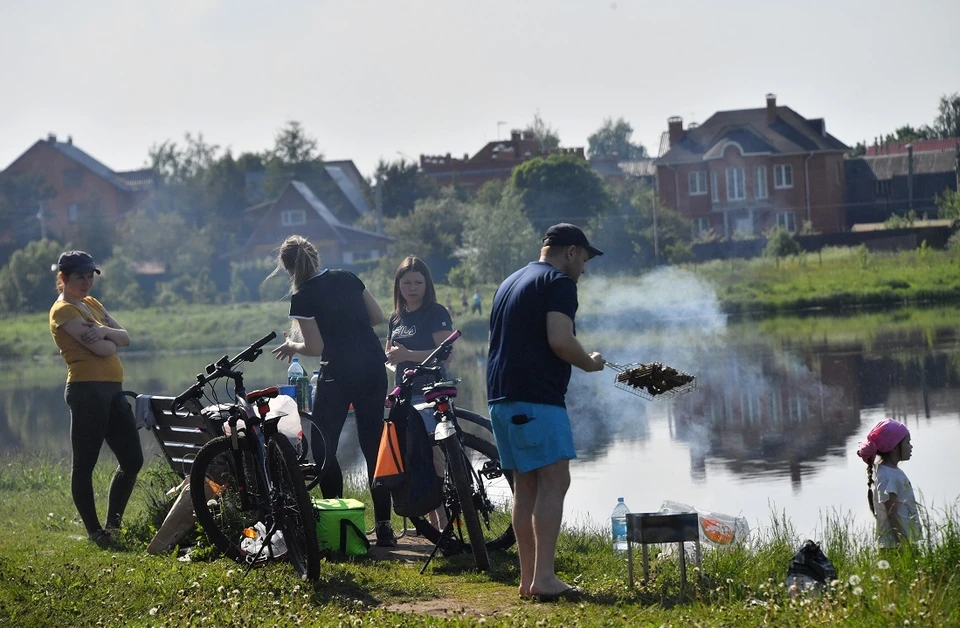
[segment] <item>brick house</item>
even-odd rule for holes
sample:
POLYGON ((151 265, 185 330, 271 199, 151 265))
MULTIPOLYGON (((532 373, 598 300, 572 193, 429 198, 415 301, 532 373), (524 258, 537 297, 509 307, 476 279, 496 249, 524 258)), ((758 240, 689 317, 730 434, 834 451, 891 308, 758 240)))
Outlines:
POLYGON ((281 242, 289 235, 299 234, 307 238, 317 247, 324 265, 339 267, 349 267, 365 260, 374 260, 386 254, 394 239, 385 235, 344 225, 305 183, 292 180, 282 191, 277 199, 249 207, 245 211, 252 224, 256 225, 242 249, 234 253, 233 258, 240 260, 255 260, 274 256, 281 242))
POLYGON ((882 223, 893 215, 904 215, 912 209, 918 216, 938 217, 937 197, 943 195, 946 190, 957 190, 960 185, 960 137, 946 139, 922 140, 901 144, 890 144, 868 148, 865 156, 846 160, 845 166, 848 218, 851 224, 882 223))
POLYGON ((787 106, 778 106, 774 94, 767 94, 765 108, 717 112, 702 124, 685 130, 680 117, 668 118, 668 131, 656 163, 658 192, 661 201, 692 222, 693 237, 712 231, 725 239, 733 238, 735 234, 758 235, 777 225, 796 233, 806 221, 817 231, 827 233, 843 231, 847 226, 844 204, 844 154, 851 149, 828 133, 823 119, 806 119, 787 106))
MULTIPOLYGON (((440 186, 451 185, 455 180, 466 188, 477 188, 491 180, 505 181, 509 179, 514 168, 532 158, 544 156, 551 153, 541 151, 532 131, 512 130, 510 139, 489 142, 472 157, 467 154, 461 159, 452 157, 450 153, 443 155, 420 155, 420 169, 422 173, 436 180, 440 186)), ((583 146, 578 148, 561 148, 554 152, 565 154, 572 154, 585 159, 583 146)))
MULTIPOLYGON (((72 137, 68 136, 65 142, 58 141, 56 135, 51 134, 44 140, 39 140, 5 169, 2 174, 39 175, 54 192, 52 198, 44 201, 35 214, 31 210, 29 220, 39 221, 39 227, 35 231, 65 242, 77 239, 85 225, 96 219, 111 231, 126 213, 148 201, 156 183, 154 172, 148 169, 124 172, 115 172, 74 145, 72 137)), ((7 236, 24 225, 4 225, 2 235, 7 236)))

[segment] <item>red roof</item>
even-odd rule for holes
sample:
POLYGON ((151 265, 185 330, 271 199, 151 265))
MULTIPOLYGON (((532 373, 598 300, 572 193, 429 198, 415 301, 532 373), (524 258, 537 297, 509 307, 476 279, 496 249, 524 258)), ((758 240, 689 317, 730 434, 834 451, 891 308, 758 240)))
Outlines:
POLYGON ((866 156, 875 156, 906 153, 908 152, 907 146, 912 144, 914 153, 921 152, 927 152, 949 150, 954 149, 960 142, 960 137, 956 138, 949 138, 925 140, 920 140, 904 143, 893 143, 877 146, 869 146, 866 152, 866 156))

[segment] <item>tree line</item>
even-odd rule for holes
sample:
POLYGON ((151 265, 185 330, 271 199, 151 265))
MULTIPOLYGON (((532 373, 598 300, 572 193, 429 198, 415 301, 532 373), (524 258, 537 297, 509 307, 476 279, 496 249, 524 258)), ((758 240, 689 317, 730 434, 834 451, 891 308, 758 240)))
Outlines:
MULTIPOLYGON (((253 227, 242 211, 253 203, 275 199, 289 180, 304 181, 340 220, 360 228, 376 230, 376 216, 369 214, 358 218, 326 171, 319 143, 299 122, 291 121, 278 130, 270 150, 237 154, 206 141, 202 134, 186 133, 181 141, 168 140, 150 147, 147 162, 157 181, 149 200, 125 216, 115 230, 107 228, 97 213, 86 217, 74 242, 57 242, 36 232, 36 221, 25 220, 52 191, 38 177, 0 176, 0 222, 35 225, 0 270, 0 314, 46 310, 55 296, 52 264, 61 250, 81 247, 102 262, 103 273, 97 290, 114 309, 194 303, 220 303, 283 298, 288 286, 281 280, 262 283, 272 266, 272 260, 237 263, 226 256, 244 243, 253 227), (152 290, 146 290, 133 271, 135 261, 160 263, 168 271, 152 290)), ((506 182, 492 181, 473 191, 456 182, 442 188, 409 160, 380 161, 364 192, 373 206, 375 184, 381 185, 383 232, 397 239, 394 254, 369 263, 360 274, 381 291, 392 288, 392 275, 402 256, 416 254, 448 270, 437 279, 465 289, 479 283, 495 283, 536 256, 542 231, 562 219, 586 226, 597 246, 605 250, 604 267, 608 272, 636 271, 660 261, 681 261, 690 257, 689 225, 671 210, 658 206, 650 185, 638 179, 604 180, 577 156, 553 153, 521 163, 506 182), (654 213, 656 217, 660 260, 654 260, 654 213)), ((589 139, 590 156, 618 156, 626 160, 647 155, 644 147, 631 141, 632 127, 623 119, 607 119, 589 139)), ((537 114, 528 128, 546 153, 559 147, 559 133, 537 114)))

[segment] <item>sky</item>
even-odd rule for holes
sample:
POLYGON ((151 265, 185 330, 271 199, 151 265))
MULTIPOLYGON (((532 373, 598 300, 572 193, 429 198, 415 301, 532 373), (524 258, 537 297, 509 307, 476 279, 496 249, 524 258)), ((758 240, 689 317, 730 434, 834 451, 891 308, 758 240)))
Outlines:
POLYGON ((607 117, 623 117, 634 127, 634 138, 655 154, 670 115, 701 123, 715 111, 763 107, 768 92, 807 118, 825 117, 828 131, 851 146, 902 126, 932 124, 941 95, 960 91, 960 3, 956 0, 834 0, 828 1, 692 0, 316 0, 310 1, 186 0, 102 2, 0 0, 0 169, 50 133, 72 137, 76 145, 116 171, 143 167, 151 146, 192 133, 235 154, 271 148, 277 131, 289 120, 301 121, 327 159, 353 159, 363 174, 370 177, 379 160, 418 159, 420 154, 475 154, 484 144, 530 124, 536 112, 558 132, 563 146, 582 146, 607 117))

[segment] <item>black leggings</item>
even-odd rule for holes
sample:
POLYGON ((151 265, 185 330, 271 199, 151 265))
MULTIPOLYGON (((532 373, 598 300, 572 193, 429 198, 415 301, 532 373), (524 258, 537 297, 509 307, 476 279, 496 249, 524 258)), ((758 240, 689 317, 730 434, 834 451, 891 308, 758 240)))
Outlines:
POLYGON ((101 528, 94 497, 92 477, 104 440, 120 462, 110 485, 106 523, 107 527, 118 527, 143 463, 143 456, 136 424, 130 405, 122 393, 122 384, 117 382, 71 382, 66 384, 64 398, 70 409, 71 419, 72 469, 71 488, 74 501, 88 534, 96 534, 101 528))
MULTIPOLYGON (((324 374, 325 381, 318 381, 314 399, 314 415, 323 433, 326 444, 326 472, 319 486, 324 498, 338 498, 343 496, 343 472, 336 457, 339 440, 351 402, 354 406, 359 444, 367 465, 368 482, 372 482, 377 459, 380 439, 383 427, 384 405, 387 383, 387 377, 382 364, 375 363, 370 366, 351 373, 350 370, 324 374)), ((376 489, 370 488, 376 521, 388 521, 391 516, 391 502, 389 490, 381 488, 376 489)))

